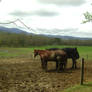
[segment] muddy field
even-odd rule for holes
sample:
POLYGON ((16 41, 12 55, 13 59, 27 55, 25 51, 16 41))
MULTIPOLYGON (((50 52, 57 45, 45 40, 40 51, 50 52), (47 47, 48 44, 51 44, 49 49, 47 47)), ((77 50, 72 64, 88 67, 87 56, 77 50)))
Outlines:
MULTIPOLYGON (((55 63, 53 62, 49 62, 48 65, 48 72, 45 72, 45 71, 41 69, 41 64, 39 59, 23 58, 10 58, 6 59, 0 59, 0 92, 63 92, 64 89, 68 88, 77 84, 80 84, 80 61, 79 59, 77 63, 78 69, 74 70, 72 70, 70 69, 71 65, 71 60, 68 60, 68 64, 67 69, 63 72, 61 72, 59 73, 55 71, 55 63)), ((85 77, 84 82, 92 81, 92 64, 89 60, 88 63, 86 60, 85 65, 85 77)))

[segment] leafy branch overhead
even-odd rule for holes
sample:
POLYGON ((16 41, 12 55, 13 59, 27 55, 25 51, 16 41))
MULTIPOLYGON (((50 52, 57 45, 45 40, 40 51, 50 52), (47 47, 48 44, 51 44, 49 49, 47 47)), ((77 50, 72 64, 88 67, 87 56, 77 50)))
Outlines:
POLYGON ((84 12, 85 20, 84 19, 83 23, 89 22, 92 22, 92 14, 88 12, 86 12, 85 14, 84 12))
MULTIPOLYGON (((83 20, 83 23, 92 22, 92 13, 89 13, 88 11, 84 13, 85 20, 83 20)), ((92 3, 91 4, 92 6, 92 3)))

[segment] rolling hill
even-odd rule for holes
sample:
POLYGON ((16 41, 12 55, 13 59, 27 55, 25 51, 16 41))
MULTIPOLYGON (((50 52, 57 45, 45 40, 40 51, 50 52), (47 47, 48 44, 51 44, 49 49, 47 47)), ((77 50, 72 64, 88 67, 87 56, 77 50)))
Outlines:
MULTIPOLYGON (((29 33, 24 30, 16 28, 9 28, 1 26, 0 27, 0 32, 6 32, 19 34, 24 33, 25 34, 27 34, 38 35, 37 34, 29 33)), ((49 37, 56 38, 65 39, 65 40, 69 39, 76 40, 74 39, 85 40, 92 40, 92 38, 86 38, 78 37, 68 36, 54 35, 40 34, 38 34, 39 35, 49 37)))

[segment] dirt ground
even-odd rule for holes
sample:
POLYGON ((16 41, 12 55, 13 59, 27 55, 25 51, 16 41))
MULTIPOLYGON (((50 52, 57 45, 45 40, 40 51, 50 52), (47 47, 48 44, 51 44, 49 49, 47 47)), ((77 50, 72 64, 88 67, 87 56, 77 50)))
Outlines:
MULTIPOLYGON (((0 59, 0 92, 63 92, 64 89, 71 87, 77 84, 80 84, 80 60, 77 61, 77 63, 78 69, 72 70, 70 69, 71 65, 71 60, 68 60, 68 65, 66 70, 62 72, 59 73, 55 71, 55 62, 49 62, 48 65, 48 70, 46 73, 41 67, 41 63, 39 59, 22 58, 11 58, 9 59, 0 59)), ((92 81, 92 62, 89 61, 88 63, 86 60, 85 65, 85 71, 84 82, 87 82, 92 81)))

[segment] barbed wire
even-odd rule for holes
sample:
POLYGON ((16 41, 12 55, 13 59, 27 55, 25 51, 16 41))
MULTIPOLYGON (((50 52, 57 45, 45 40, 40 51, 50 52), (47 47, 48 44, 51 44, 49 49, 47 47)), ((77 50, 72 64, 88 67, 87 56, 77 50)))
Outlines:
POLYGON ((17 26, 18 27, 19 27, 16 22, 18 21, 19 22, 25 27, 29 30, 32 31, 30 30, 34 30, 28 26, 22 21, 19 19, 15 19, 17 20, 7 22, 1 23, 0 24, 13 24, 17 26))
POLYGON ((16 20, 8 22, 2 23, 0 23, 1 24, 9 24, 14 23, 19 20, 17 18, 16 20))

